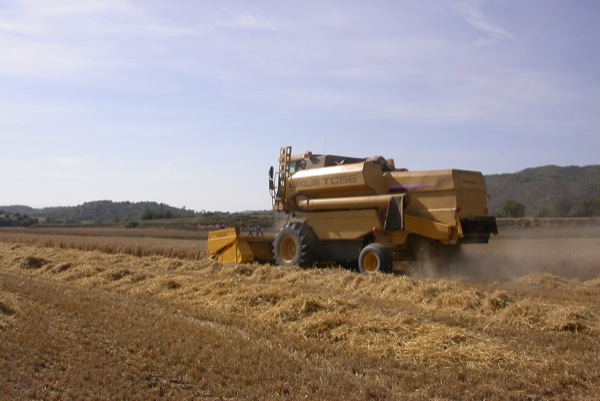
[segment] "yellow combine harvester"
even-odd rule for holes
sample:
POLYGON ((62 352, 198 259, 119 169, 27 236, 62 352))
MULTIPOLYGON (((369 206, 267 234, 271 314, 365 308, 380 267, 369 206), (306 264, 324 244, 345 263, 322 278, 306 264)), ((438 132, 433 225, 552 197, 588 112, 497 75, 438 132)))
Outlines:
POLYGON ((393 160, 381 157, 355 158, 307 153, 300 155, 292 155, 290 146, 280 149, 278 172, 271 167, 269 174, 269 186, 273 201, 273 209, 288 214, 288 221, 274 238, 264 237, 240 236, 238 229, 230 228, 209 233, 208 248, 213 258, 225 262, 273 262, 282 266, 308 266, 318 263, 358 264, 360 272, 391 272, 394 261, 416 260, 424 253, 442 260, 457 253, 462 244, 487 243, 491 234, 497 234, 496 219, 488 215, 486 186, 483 175, 479 172, 455 170, 413 172, 396 168, 393 160))

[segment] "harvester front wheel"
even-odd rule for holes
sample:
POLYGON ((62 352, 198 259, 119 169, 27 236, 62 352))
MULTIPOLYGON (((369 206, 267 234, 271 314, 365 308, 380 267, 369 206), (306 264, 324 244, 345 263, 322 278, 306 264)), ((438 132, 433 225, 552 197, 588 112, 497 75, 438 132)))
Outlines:
POLYGON ((286 225, 280 230, 275 239, 274 244, 274 255, 277 266, 294 266, 309 267, 316 261, 317 239, 312 229, 305 223, 294 222, 286 225))
POLYGON ((391 272, 393 260, 390 249, 378 243, 373 243, 364 247, 360 253, 358 263, 360 272, 364 274, 370 274, 378 272, 387 273, 391 272))

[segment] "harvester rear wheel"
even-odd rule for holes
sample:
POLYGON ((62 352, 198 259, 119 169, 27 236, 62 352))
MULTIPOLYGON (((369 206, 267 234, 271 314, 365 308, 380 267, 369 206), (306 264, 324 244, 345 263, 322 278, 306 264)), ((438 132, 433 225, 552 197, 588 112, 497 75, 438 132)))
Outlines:
POLYGON ((387 273, 391 272, 393 260, 390 249, 378 243, 373 243, 364 247, 360 253, 358 263, 360 272, 364 274, 370 274, 378 272, 387 273))
POLYGON ((316 236, 311 228, 306 223, 294 222, 286 225, 280 230, 275 239, 274 244, 274 255, 277 266, 294 266, 309 267, 316 261, 317 253, 317 245, 318 241, 316 236))

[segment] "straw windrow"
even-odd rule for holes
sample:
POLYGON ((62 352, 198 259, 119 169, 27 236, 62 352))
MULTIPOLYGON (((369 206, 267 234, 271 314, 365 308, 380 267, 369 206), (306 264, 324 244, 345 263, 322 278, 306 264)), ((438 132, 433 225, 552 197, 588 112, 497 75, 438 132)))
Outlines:
MULTIPOLYGON (((600 322, 597 308, 600 292, 597 280, 577 281, 550 275, 530 275, 499 283, 472 283, 446 279, 420 279, 415 277, 384 275, 364 276, 341 269, 315 269, 283 268, 254 264, 222 264, 206 259, 177 259, 160 255, 142 256, 67 248, 0 243, 0 261, 0 272, 65 283, 76 288, 92 288, 129 297, 133 300, 151 298, 180 309, 206 322, 219 322, 248 340, 255 336, 255 346, 273 349, 273 355, 264 354, 264 348, 257 349, 257 357, 264 363, 278 355, 304 355, 308 364, 312 355, 328 355, 327 369, 330 380, 342 381, 339 361, 362 377, 378 366, 382 373, 372 377, 371 388, 379 399, 394 399, 383 388, 397 387, 408 393, 415 386, 425 389, 428 398, 456 398, 468 388, 471 393, 489 399, 518 398, 521 393, 535 394, 578 395, 582 398, 600 394, 598 365, 600 322), (44 260, 39 269, 22 268, 30 260, 44 260), (453 384, 440 388, 434 384, 441 381, 453 384), (563 352, 567 344, 571 344, 568 353, 563 352), (407 372, 415 372, 409 381, 407 372)), ((0 291, 3 311, 0 322, 6 328, 8 319, 19 322, 19 299, 0 291)), ((253 354, 252 348, 239 350, 253 354)), ((252 341, 239 347, 252 347, 252 341)), ((198 339, 200 346, 207 339, 198 339)))

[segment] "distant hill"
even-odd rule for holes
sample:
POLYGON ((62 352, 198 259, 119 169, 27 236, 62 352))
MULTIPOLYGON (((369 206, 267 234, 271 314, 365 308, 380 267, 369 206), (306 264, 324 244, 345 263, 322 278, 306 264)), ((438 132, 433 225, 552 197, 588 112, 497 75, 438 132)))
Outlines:
POLYGON ((525 216, 536 216, 545 211, 553 212, 557 208, 557 203, 566 201, 571 205, 570 215, 574 215, 585 201, 594 202, 597 207, 600 197, 599 181, 600 177, 600 166, 596 165, 579 167, 575 166, 562 167, 551 165, 533 168, 529 168, 515 173, 485 176, 488 189, 488 193, 491 197, 488 204, 491 213, 497 215, 502 211, 502 204, 507 200, 513 200, 525 205, 525 216))
MULTIPOLYGON (((593 203, 596 213, 600 214, 600 208, 598 204, 600 200, 600 166, 575 166, 561 167, 552 165, 526 169, 520 172, 485 176, 490 198, 488 205, 491 214, 500 215, 502 211, 502 204, 508 199, 525 205, 525 215, 533 217, 545 213, 545 217, 558 216, 554 211, 559 201, 570 207, 567 215, 576 215, 584 202, 593 203)), ((81 205, 69 207, 50 207, 37 209, 26 206, 0 206, 0 209, 13 214, 25 215, 34 218, 41 218, 51 223, 106 222, 179 217, 202 217, 202 221, 210 219, 221 222, 227 213, 209 213, 199 214, 191 210, 169 206, 163 203, 151 202, 113 202, 108 200, 85 202, 81 205)), ((236 213, 228 218, 238 218, 236 213)), ((256 212, 268 214, 272 212, 256 212)))
POLYGON ((49 207, 38 209, 32 208, 28 206, 0 206, 0 210, 15 214, 27 215, 31 217, 39 218, 43 218, 50 222, 65 223, 76 223, 84 221, 97 222, 107 222, 127 220, 137 220, 141 219, 145 216, 152 218, 163 217, 171 218, 178 217, 192 217, 196 215, 195 211, 172 207, 163 203, 151 202, 115 202, 107 200, 82 203, 82 205, 66 207, 49 207))

